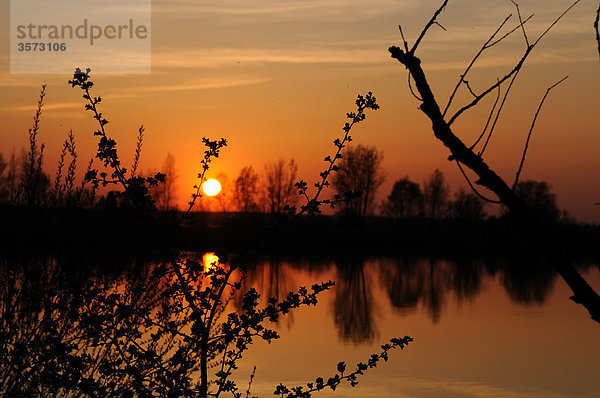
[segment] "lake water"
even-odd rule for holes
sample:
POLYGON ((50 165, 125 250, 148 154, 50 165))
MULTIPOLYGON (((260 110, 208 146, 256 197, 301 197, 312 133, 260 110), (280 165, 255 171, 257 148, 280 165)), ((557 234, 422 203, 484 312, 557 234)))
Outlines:
MULTIPOLYGON (((355 389, 343 383, 336 392, 319 392, 314 396, 357 397, 600 397, 600 324, 592 320, 585 308, 568 299, 573 294, 561 277, 542 261, 534 258, 486 259, 464 258, 372 257, 346 255, 335 257, 262 258, 249 268, 243 280, 243 289, 254 287, 261 293, 263 304, 267 297, 283 298, 289 291, 329 280, 337 282, 334 287, 320 294, 318 306, 298 308, 272 326, 282 337, 270 344, 258 340, 245 354, 234 377, 244 393, 254 365, 256 372, 251 391, 254 396, 269 397, 280 382, 290 387, 333 376, 338 362, 345 361, 350 371, 357 362, 365 362, 390 338, 408 335, 415 339, 402 351, 392 351, 388 362, 366 372, 355 389)), ((84 353, 97 351, 78 333, 84 313, 94 318, 99 313, 110 343, 125 324, 129 331, 140 328, 139 341, 147 341, 148 331, 142 320, 113 324, 112 293, 118 293, 121 301, 135 303, 128 311, 143 307, 154 313, 171 296, 163 278, 153 279, 150 271, 156 268, 156 259, 119 256, 114 259, 84 258, 69 253, 35 258, 0 258, 0 337, 0 358, 11 358, 0 362, 0 396, 8 383, 36 386, 47 382, 46 371, 55 371, 45 360, 37 364, 31 360, 55 351, 65 341, 79 341, 84 353), (20 380, 24 368, 31 374, 28 379, 20 380), (96 302, 95 292, 109 301, 96 302)), ((600 268, 597 263, 583 262, 575 265, 595 290, 600 292, 600 268)), ((186 253, 189 257, 203 258, 206 267, 218 258, 205 253, 186 253)), ((240 306, 240 295, 231 300, 230 311, 240 306)), ((177 314, 168 313, 165 321, 177 319, 177 314)))
MULTIPOLYGON (((332 279, 337 283, 330 291, 322 293, 318 306, 299 309, 279 322, 276 328, 282 338, 269 345, 262 342, 249 350, 238 372, 239 385, 246 385, 253 366, 257 367, 251 393, 270 397, 275 386, 283 381, 287 386, 301 385, 319 376, 326 378, 334 374, 336 364, 343 359, 349 367, 377 352, 380 345, 393 337, 412 336, 415 340, 402 351, 393 351, 389 362, 367 372, 355 389, 345 384, 335 394, 323 392, 322 396, 352 397, 600 397, 600 325, 592 320, 586 310, 568 299, 573 294, 562 279, 542 264, 522 260, 484 261, 473 260, 369 258, 347 257, 317 260, 289 261, 278 259, 266 260, 248 272, 245 283, 268 296, 279 296, 296 288, 332 279)), ((600 287, 600 273, 596 265, 579 268, 596 292, 600 287)))

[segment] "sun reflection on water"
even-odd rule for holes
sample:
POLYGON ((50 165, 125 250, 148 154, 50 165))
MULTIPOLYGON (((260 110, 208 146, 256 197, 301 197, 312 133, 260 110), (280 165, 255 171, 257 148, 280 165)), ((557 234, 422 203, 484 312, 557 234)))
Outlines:
POLYGON ((207 272, 212 269, 216 268, 219 264, 219 257, 217 256, 213 253, 205 253, 202 257, 202 261, 204 265, 204 269, 206 273, 207 272))

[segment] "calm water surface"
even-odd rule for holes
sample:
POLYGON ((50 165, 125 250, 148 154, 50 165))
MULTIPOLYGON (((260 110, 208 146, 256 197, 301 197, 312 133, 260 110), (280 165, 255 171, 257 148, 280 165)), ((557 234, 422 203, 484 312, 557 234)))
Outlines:
MULTIPOLYGON (((281 296, 300 287, 332 279, 337 282, 335 288, 322 294, 317 307, 299 309, 281 320, 275 328, 282 337, 270 345, 262 342, 249 349, 236 376, 240 386, 246 385, 253 366, 258 367, 251 393, 271 397, 274 387, 282 381, 288 386, 304 384, 319 376, 326 377, 333 375, 337 362, 344 360, 349 365, 364 361, 391 337, 409 335, 416 340, 402 351, 394 351, 388 363, 369 371, 355 389, 345 385, 334 394, 324 392, 323 396, 351 397, 600 397, 600 325, 592 320, 584 308, 568 300, 572 293, 562 279, 542 264, 533 261, 495 260, 489 261, 465 260, 370 258, 345 257, 315 260, 265 260, 248 272, 244 285, 255 287, 266 296, 281 296)), ((581 265, 581 272, 596 290, 600 290, 600 273, 597 265, 581 265)))
MULTIPOLYGON (((415 340, 402 351, 392 351, 389 362, 367 372, 355 389, 343 384, 336 393, 324 392, 315 396, 361 397, 600 397, 600 324, 593 321, 583 307, 569 300, 572 293, 561 277, 540 259, 406 258, 345 256, 323 258, 265 258, 249 268, 243 280, 243 289, 254 287, 261 293, 263 302, 269 297, 281 298, 300 287, 331 280, 337 283, 331 290, 321 293, 317 307, 302 307, 283 317, 273 326, 282 337, 271 344, 256 342, 246 353, 235 376, 241 391, 245 391, 253 366, 257 367, 251 394, 269 398, 280 382, 291 387, 334 375, 337 362, 345 361, 352 370, 357 362, 365 361, 392 337, 412 336, 415 340)), ((116 292, 125 302, 135 296, 135 307, 155 311, 171 299, 166 279, 150 277, 157 266, 156 259, 119 256, 112 259, 95 257, 83 259, 69 252, 68 255, 27 258, 0 258, 0 374, 0 396, 3 390, 2 380, 15 381, 23 373, 17 365, 37 370, 36 377, 28 382, 34 387, 45 383, 46 363, 33 363, 31 357, 53 350, 57 342, 79 341, 83 352, 96 352, 86 339, 80 337, 79 313, 104 314, 106 341, 123 328, 122 319, 112 325, 114 307, 110 298, 116 292), (10 351, 16 360, 2 361, 9 347, 30 347, 32 351, 10 351), (97 293, 108 305, 94 301, 97 293)), ((596 291, 600 291, 600 269, 597 263, 583 263, 576 266, 596 291)), ((145 341, 144 322, 133 316, 127 330, 141 330, 140 341, 145 341)), ((203 258, 205 268, 218 258, 205 253, 186 253, 191 257, 203 258)), ((175 320, 182 314, 165 312, 165 322, 175 320)), ((230 303, 231 311, 240 306, 240 293, 230 303)))

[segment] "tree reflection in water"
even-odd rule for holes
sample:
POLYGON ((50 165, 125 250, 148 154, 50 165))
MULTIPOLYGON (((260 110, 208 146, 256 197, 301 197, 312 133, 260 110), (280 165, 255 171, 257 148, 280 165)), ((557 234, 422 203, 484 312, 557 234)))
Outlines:
POLYGON ((380 282, 385 288, 390 299, 392 306, 399 309, 400 313, 406 314, 416 311, 418 304, 422 304, 429 314, 433 323, 439 323, 449 294, 454 294, 459 302, 465 299, 472 300, 481 288, 481 266, 473 259, 454 261, 439 259, 408 258, 398 260, 386 259, 381 261, 380 282))
POLYGON ((374 339, 377 331, 373 315, 374 309, 372 294, 365 272, 364 258, 357 256, 352 257, 336 257, 334 261, 336 270, 337 279, 334 291, 334 319, 336 328, 341 339, 356 344, 374 339))
MULTIPOLYGON (((256 290, 263 293, 263 299, 276 298, 280 300, 284 298, 297 284, 290 275, 279 257, 271 257, 262 261, 247 269, 244 275, 244 280, 242 285, 242 289, 236 292, 235 303, 235 309, 241 310, 243 294, 251 287, 255 287, 256 290)), ((286 323, 289 329, 293 325, 294 319, 294 313, 290 312, 285 318, 286 323)))
POLYGON ((524 257, 513 258, 508 261, 504 260, 502 266, 502 283, 507 293, 514 301, 525 304, 542 304, 551 292, 553 287, 553 283, 557 275, 554 269, 548 260, 524 257))

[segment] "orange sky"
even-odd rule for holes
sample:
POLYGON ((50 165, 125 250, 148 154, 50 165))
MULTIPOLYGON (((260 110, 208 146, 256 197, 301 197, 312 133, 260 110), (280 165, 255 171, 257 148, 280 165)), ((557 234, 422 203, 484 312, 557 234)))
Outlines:
MULTIPOLYGON (((212 2, 195 0, 153 1, 151 75, 95 75, 95 93, 104 97, 102 110, 109 121, 109 134, 118 141, 121 157, 126 162, 133 157, 137 127, 143 123, 147 131, 142 158, 142 171, 163 162, 168 150, 175 155, 181 185, 181 203, 185 202, 202 154, 201 137, 227 138, 230 145, 215 165, 211 176, 223 172, 233 178, 243 166, 250 164, 260 171, 266 161, 295 158, 301 179, 316 181, 324 156, 332 152, 331 141, 339 134, 357 93, 374 92, 382 108, 354 131, 355 141, 383 149, 388 177, 378 196, 388 195, 394 180, 407 175, 419 183, 437 167, 444 171, 454 191, 464 182, 457 168, 446 160, 448 152, 432 135, 429 123, 417 108, 418 102, 408 93, 405 70, 388 55, 387 48, 400 42, 397 26, 401 22, 410 42, 441 1, 344 0, 291 2, 278 0, 249 2, 238 0, 212 2)), ((583 1, 540 44, 521 73, 485 158, 505 179, 512 181, 533 114, 546 88, 567 74, 570 78, 550 94, 534 132, 523 178, 551 181, 561 206, 581 220, 600 222, 600 208, 592 203, 600 201, 599 108, 600 69, 592 25, 597 2, 583 1)), ((41 140, 46 143, 48 172, 54 170, 62 141, 70 128, 76 135, 81 167, 95 153, 94 122, 84 110, 79 91, 69 88, 66 75, 10 75, 8 53, 9 1, 1 0, 0 81, 0 151, 6 154, 25 145, 40 84, 48 82, 48 94, 41 126, 41 140)), ((437 98, 444 103, 458 76, 487 37, 514 8, 509 1, 452 1, 440 19, 447 32, 434 27, 418 51, 437 98)), ((510 68, 524 48, 523 38, 516 33, 509 41, 491 50, 469 81, 477 92, 510 68)), ((527 25, 529 35, 534 38, 570 3, 563 0, 522 0, 522 14, 536 13, 527 25)), ((469 144, 477 136, 491 104, 487 102, 455 124, 455 132, 469 144)))

